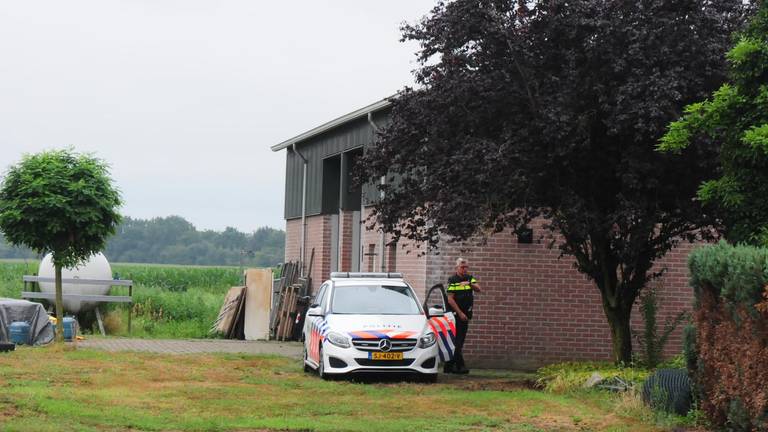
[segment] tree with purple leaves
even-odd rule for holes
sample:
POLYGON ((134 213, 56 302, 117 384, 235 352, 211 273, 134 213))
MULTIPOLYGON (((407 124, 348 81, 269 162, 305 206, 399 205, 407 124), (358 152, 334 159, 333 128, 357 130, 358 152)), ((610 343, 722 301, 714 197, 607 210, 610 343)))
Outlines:
POLYGON ((557 244, 563 255, 573 256, 577 269, 591 279, 601 294, 603 308, 611 329, 614 359, 619 362, 631 361, 632 347, 629 323, 633 304, 644 286, 654 276, 653 263, 682 240, 693 240, 715 222, 694 199, 698 185, 716 163, 712 150, 689 148, 674 156, 654 151, 669 122, 677 118, 686 104, 706 96, 721 84, 725 76, 724 54, 731 42, 729 35, 741 26, 752 7, 739 0, 706 1, 694 0, 615 1, 611 0, 553 0, 528 2, 505 0, 460 0, 439 4, 417 24, 403 26, 403 39, 420 43, 417 88, 405 88, 393 101, 392 118, 375 146, 367 150, 359 171, 361 180, 373 182, 386 175, 383 198, 376 204, 374 218, 392 235, 435 245, 447 239, 466 239, 506 230, 517 232, 535 217, 545 218, 547 228, 563 240, 557 244))

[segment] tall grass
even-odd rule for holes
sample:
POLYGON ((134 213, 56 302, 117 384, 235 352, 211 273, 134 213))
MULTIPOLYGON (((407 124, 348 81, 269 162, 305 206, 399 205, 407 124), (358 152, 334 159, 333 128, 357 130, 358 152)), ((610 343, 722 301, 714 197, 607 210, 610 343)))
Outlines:
MULTIPOLYGON (((201 338, 212 337, 207 333, 217 316, 225 294, 230 287, 241 284, 241 273, 237 267, 213 267, 116 263, 111 265, 115 277, 133 280, 132 330, 129 335, 136 337, 159 338, 201 338)), ((23 288, 22 275, 37 273, 38 262, 13 261, 0 261, 0 297, 19 298, 23 288)), ((128 336, 128 307, 113 302, 102 305, 102 310, 107 314, 106 325, 110 335, 128 336)), ((78 316, 86 331, 94 329, 93 314, 85 313, 78 316)), ((113 287, 111 294, 126 295, 127 287, 113 287)))
POLYGON ((112 264, 113 273, 121 279, 130 279, 138 286, 147 286, 161 288, 169 291, 180 292, 186 291, 192 288, 202 289, 211 292, 220 292, 222 288, 227 288, 241 284, 241 273, 237 267, 214 267, 142 264, 119 264, 112 264))
POLYGON ((0 298, 19 298, 23 287, 22 276, 27 275, 36 274, 39 262, 35 260, 20 260, 0 260, 0 298))

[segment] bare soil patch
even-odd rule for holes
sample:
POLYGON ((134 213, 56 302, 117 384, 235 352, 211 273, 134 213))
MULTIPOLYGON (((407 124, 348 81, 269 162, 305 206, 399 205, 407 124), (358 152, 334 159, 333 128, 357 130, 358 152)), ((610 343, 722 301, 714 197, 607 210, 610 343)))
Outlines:
POLYGON ((539 390, 533 376, 510 376, 486 374, 481 370, 477 373, 464 375, 446 374, 440 374, 438 381, 439 383, 449 385, 463 390, 476 391, 480 390, 501 391, 539 390))
POLYGON ((14 404, 6 401, 0 400, 0 422, 1 424, 3 419, 8 419, 12 418, 16 416, 18 412, 18 410, 14 404))
POLYGON ((463 390, 476 391, 484 390, 489 391, 508 391, 531 390, 537 390, 535 382, 531 380, 505 380, 483 379, 476 380, 467 380, 467 381, 451 383, 454 386, 463 390))

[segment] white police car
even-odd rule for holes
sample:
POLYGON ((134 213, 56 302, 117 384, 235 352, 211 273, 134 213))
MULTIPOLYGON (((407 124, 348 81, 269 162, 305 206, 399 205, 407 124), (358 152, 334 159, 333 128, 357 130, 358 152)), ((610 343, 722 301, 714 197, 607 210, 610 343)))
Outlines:
MULTIPOLYGON (((333 375, 361 372, 397 372, 417 373, 426 381, 436 381, 439 356, 436 333, 412 288, 404 281, 401 273, 331 273, 331 279, 322 284, 308 311, 303 330, 305 370, 315 369, 325 380, 333 375)), ((430 310, 442 316, 442 310, 430 310)))

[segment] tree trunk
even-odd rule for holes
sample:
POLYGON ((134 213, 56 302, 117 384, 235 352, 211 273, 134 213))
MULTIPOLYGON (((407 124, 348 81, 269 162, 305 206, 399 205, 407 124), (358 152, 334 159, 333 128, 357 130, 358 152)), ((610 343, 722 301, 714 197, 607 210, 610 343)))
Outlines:
POLYGON ((631 312, 631 308, 625 311, 622 307, 612 308, 608 306, 604 306, 606 316, 611 329, 612 345, 612 355, 614 360, 617 364, 622 363, 626 365, 630 365, 632 358, 632 345, 630 324, 631 312))
POLYGON ((64 339, 63 306, 62 272, 62 268, 60 264, 55 264, 55 302, 57 325, 55 335, 55 339, 57 343, 63 343, 64 339))

